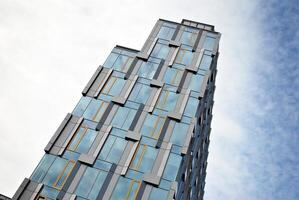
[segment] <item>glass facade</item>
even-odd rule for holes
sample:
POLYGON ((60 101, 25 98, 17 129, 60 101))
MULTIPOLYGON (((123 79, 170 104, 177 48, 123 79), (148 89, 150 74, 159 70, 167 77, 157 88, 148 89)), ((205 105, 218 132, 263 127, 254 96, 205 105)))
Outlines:
POLYGON ((29 179, 25 179, 20 189, 25 191, 15 193, 15 199, 68 199, 91 200, 106 199, 117 200, 158 199, 162 200, 173 199, 202 199, 206 166, 207 150, 209 143, 210 125, 212 114, 214 84, 216 69, 216 61, 218 54, 219 33, 213 31, 212 26, 194 22, 184 21, 180 24, 164 20, 159 20, 144 46, 143 58, 139 56, 139 51, 120 46, 116 46, 85 88, 81 98, 73 111, 67 115, 46 147, 45 154, 29 179))

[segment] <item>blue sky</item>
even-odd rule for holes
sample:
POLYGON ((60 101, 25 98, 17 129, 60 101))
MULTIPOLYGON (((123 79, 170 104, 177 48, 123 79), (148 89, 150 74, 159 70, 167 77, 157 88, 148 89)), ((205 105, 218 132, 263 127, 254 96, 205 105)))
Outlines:
POLYGON ((10 0, 1 0, 0 5, 0 35, 1 39, 0 52, 0 121, 0 192, 11 197, 25 176, 29 177, 42 155, 44 147, 66 114, 71 111, 80 97, 81 91, 95 70, 97 65, 103 63, 112 48, 117 44, 140 49, 156 20, 162 18, 179 21, 183 18, 214 24, 217 31, 222 33, 214 107, 208 169, 207 173, 205 199, 209 200, 238 199, 247 200, 299 199, 299 137, 298 133, 299 123, 299 61, 299 4, 294 0, 285 1, 229 0, 221 2, 216 0, 204 1, 193 0, 183 1, 178 0, 152 1, 130 0, 114 0, 107 2, 96 1, 60 0, 45 1, 33 0, 24 1, 10 0))

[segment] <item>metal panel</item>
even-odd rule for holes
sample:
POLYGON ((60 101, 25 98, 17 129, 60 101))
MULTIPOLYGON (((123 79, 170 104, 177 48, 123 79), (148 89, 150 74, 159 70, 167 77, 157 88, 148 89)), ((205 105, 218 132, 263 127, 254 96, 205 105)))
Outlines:
POLYGON ((77 123, 70 134, 69 133, 69 137, 66 140, 64 144, 61 148, 59 152, 58 153, 59 156, 61 156, 64 152, 69 143, 79 128, 82 123, 84 119, 83 117, 80 117, 77 123))
POLYGON ((99 75, 103 68, 102 66, 99 66, 95 73, 94 73, 92 77, 89 81, 85 88, 83 89, 82 94, 84 96, 86 96, 87 92, 88 92, 92 85, 95 81, 99 75))
POLYGON ((110 69, 107 73, 103 80, 99 86, 97 90, 94 95, 94 96, 96 99, 99 95, 104 86, 111 75, 113 71, 113 69, 110 69))

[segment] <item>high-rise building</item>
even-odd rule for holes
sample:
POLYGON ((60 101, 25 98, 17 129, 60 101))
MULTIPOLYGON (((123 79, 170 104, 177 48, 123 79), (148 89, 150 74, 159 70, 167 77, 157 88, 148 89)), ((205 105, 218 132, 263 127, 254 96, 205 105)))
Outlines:
POLYGON ((82 97, 72 113, 68 113, 45 148, 45 154, 30 177, 25 178, 12 199, 30 200, 41 199, 53 200, 57 199, 64 200, 92 200, 109 199, 113 200, 132 199, 144 200, 189 199, 202 199, 204 192, 211 120, 212 116, 213 99, 220 33, 214 31, 214 26, 187 20, 177 23, 160 19, 155 25, 144 45, 140 51, 120 46, 114 48, 103 65, 99 66, 83 90, 82 97))

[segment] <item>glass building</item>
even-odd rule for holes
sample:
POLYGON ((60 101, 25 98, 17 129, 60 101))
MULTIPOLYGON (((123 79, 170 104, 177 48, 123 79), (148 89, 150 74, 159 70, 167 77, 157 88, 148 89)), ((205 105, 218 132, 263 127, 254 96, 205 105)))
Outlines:
POLYGON ((211 120, 212 116, 213 99, 220 33, 214 31, 214 26, 187 20, 177 23, 160 19, 156 23, 145 43, 140 51, 120 46, 114 48, 103 65, 99 66, 83 90, 81 98, 72 112, 68 113, 45 148, 45 153, 35 170, 29 178, 25 178, 12 199, 31 200, 41 199, 54 200, 101 200, 134 200, 202 199, 204 192, 211 120))

